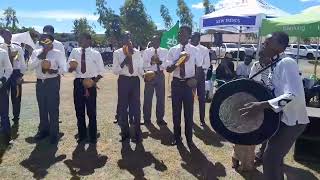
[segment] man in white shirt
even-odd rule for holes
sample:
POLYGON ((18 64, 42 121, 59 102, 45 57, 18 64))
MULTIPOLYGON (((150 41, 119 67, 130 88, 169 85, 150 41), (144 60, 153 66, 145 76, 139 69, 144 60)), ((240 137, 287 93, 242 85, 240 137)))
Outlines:
MULTIPOLYGON (((299 73, 298 65, 295 60, 289 57, 284 57, 272 69, 270 76, 274 90, 275 98, 268 101, 247 103, 244 108, 240 109, 240 113, 244 116, 254 117, 258 112, 267 109, 271 109, 276 112, 282 112, 280 127, 276 134, 269 139, 264 155, 263 162, 263 170, 265 179, 279 180, 284 179, 283 175, 283 160, 286 155, 287 154, 297 138, 302 134, 306 126, 309 122, 306 107, 305 97, 303 85, 299 73)), ((274 32, 271 36, 266 39, 262 50, 265 57, 273 59, 275 61, 274 57, 285 51, 289 41, 289 38, 287 34, 283 32, 274 32)))
POLYGON ((95 86, 88 88, 87 91, 88 91, 87 96, 85 96, 86 92, 83 82, 86 79, 92 79, 96 83, 101 79, 105 71, 103 61, 100 53, 92 48, 91 47, 92 42, 91 35, 87 33, 82 33, 79 38, 79 42, 80 48, 74 48, 71 53, 69 57, 68 64, 68 68, 69 72, 76 72, 75 76, 76 78, 74 81, 74 104, 77 118, 78 134, 79 135, 78 142, 79 143, 83 142, 87 137, 87 130, 85 118, 85 112, 87 112, 89 119, 89 133, 90 143, 96 144, 97 140, 97 130, 96 111, 96 107, 97 87, 95 86), (76 61, 78 65, 75 70, 74 67, 70 67, 70 62, 76 61))
POLYGON ((202 66, 202 61, 198 57, 198 52, 197 48, 190 44, 188 42, 192 32, 191 28, 187 26, 181 26, 179 33, 179 44, 173 47, 169 50, 168 59, 168 66, 167 70, 169 73, 173 73, 173 79, 171 85, 172 91, 172 107, 174 130, 174 140, 172 144, 178 146, 182 145, 181 130, 181 119, 182 105, 184 109, 185 130, 186 139, 189 147, 195 147, 192 139, 193 121, 193 107, 194 99, 192 90, 197 87, 194 83, 192 88, 189 83, 196 78, 196 73, 195 68, 202 66), (184 62, 180 63, 180 58, 184 58, 182 57, 186 57, 184 62))
POLYGON ((40 38, 40 43, 43 48, 39 49, 33 51, 30 61, 30 68, 35 70, 37 78, 36 89, 36 93, 38 104, 40 117, 40 121, 38 133, 35 137, 36 140, 40 140, 50 136, 50 143, 55 145, 58 141, 59 125, 59 106, 60 102, 59 87, 60 89, 59 80, 59 72, 65 72, 66 66, 61 60, 63 56, 61 52, 53 48, 53 44, 54 38, 49 34, 42 34, 40 38), (51 65, 49 69, 43 69, 42 65, 44 61, 49 61, 51 65))
POLYGON ((0 133, 4 134, 5 141, 5 145, 9 145, 10 144, 11 136, 11 129, 9 117, 9 99, 7 86, 8 80, 9 79, 11 75, 13 70, 7 51, 4 50, 0 48, 0 111, 1 129, 0 133))
POLYGON ((126 31, 123 36, 123 47, 115 51, 113 57, 113 72, 115 75, 119 75, 118 82, 118 114, 119 116, 118 123, 121 129, 121 143, 129 139, 128 106, 133 116, 133 123, 135 127, 135 136, 131 140, 138 143, 142 141, 140 123, 141 118, 140 103, 140 81, 139 76, 142 76, 144 74, 143 67, 143 61, 140 52, 134 49, 133 45, 131 41, 131 32, 126 31))
POLYGON ((206 74, 211 64, 209 54, 209 49, 204 46, 200 44, 200 40, 201 34, 198 32, 194 32, 191 38, 191 44, 197 48, 199 53, 198 59, 199 57, 202 64, 198 69, 197 67, 197 93, 199 104, 199 111, 201 127, 205 125, 205 105, 206 101, 205 96, 205 88, 206 74))
POLYGON ((241 63, 237 66, 236 73, 238 77, 239 78, 248 78, 251 70, 252 64, 252 58, 250 56, 246 56, 243 63, 241 63))
POLYGON ((12 110, 13 118, 14 123, 18 124, 20 117, 21 102, 22 90, 22 78, 25 72, 27 67, 26 66, 24 56, 24 52, 19 44, 16 44, 11 42, 12 36, 11 32, 8 30, 4 30, 1 35, 3 38, 5 43, 0 45, 0 48, 2 48, 8 52, 9 58, 11 63, 13 67, 13 72, 9 80, 9 84, 8 89, 11 93, 12 110))
POLYGON ((163 118, 165 113, 165 76, 163 72, 166 68, 166 64, 167 60, 168 50, 160 47, 160 37, 155 35, 152 39, 152 46, 144 51, 143 55, 144 71, 151 71, 155 73, 155 76, 152 80, 148 81, 145 80, 144 98, 143 111, 144 119, 144 123, 147 125, 151 123, 152 98, 155 90, 157 100, 156 109, 157 125, 167 125, 163 118))

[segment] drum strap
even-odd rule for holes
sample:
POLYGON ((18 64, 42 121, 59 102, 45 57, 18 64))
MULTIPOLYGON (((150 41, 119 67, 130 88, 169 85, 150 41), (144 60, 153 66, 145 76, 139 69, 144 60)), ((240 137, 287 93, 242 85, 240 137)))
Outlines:
POLYGON ((275 60, 273 60, 273 62, 259 71, 250 78, 251 79, 255 78, 257 76, 269 68, 275 66, 281 59, 279 56, 279 54, 275 60))

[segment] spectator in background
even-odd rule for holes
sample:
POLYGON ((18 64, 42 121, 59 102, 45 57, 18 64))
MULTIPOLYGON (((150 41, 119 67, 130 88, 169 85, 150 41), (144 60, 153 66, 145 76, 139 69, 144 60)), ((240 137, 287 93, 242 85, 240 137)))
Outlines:
POLYGON ((248 56, 246 56, 244 62, 239 64, 237 67, 236 73, 238 78, 249 78, 250 73, 252 65, 252 57, 248 56))
POLYGON ((226 82, 230 81, 236 77, 236 74, 234 68, 234 64, 232 60, 232 55, 227 53, 225 57, 218 66, 216 70, 216 78, 218 83, 218 87, 222 85, 226 82))

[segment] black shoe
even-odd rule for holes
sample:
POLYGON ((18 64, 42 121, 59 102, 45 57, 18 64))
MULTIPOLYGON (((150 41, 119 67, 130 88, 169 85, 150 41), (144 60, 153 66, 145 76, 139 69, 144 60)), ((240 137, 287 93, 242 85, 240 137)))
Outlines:
POLYGON ((58 138, 55 136, 54 136, 50 138, 50 144, 58 144, 58 138))
POLYGON ((159 120, 161 121, 157 121, 157 124, 160 126, 166 126, 168 124, 163 120, 159 120))
POLYGON ((206 126, 206 125, 205 121, 200 121, 200 125, 202 126, 206 126))
POLYGON ((45 132, 39 132, 35 135, 34 139, 37 141, 39 141, 44 139, 49 136, 49 133, 45 132))
POLYGON ((4 145, 8 145, 7 146, 11 144, 11 135, 9 134, 4 134, 4 139, 3 137, 4 141, 4 145))

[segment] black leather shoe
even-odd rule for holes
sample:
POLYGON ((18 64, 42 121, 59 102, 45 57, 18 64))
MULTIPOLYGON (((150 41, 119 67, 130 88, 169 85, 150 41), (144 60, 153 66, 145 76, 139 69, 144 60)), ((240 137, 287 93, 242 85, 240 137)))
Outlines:
POLYGON ((182 140, 182 138, 176 138, 172 141, 171 145, 176 146, 174 145, 179 146, 183 145, 182 140))
POLYGON ((120 142, 124 142, 128 140, 129 140, 130 136, 129 138, 129 134, 124 134, 126 135, 121 135, 121 139, 120 142))
POLYGON ((49 133, 45 132, 40 132, 36 134, 34 138, 35 140, 39 141, 43 139, 44 139, 49 136, 49 133))

